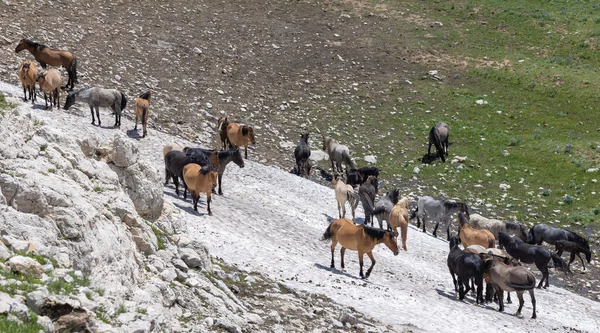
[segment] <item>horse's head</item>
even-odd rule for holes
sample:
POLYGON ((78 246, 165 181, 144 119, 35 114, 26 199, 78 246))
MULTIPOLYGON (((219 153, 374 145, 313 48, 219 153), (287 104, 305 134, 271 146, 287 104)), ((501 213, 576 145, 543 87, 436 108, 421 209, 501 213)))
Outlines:
POLYGON ((211 171, 210 174, 210 179, 213 186, 216 186, 218 183, 218 172, 216 171, 211 171))
POLYGON ((25 38, 23 38, 16 47, 15 49, 15 53, 18 53, 26 48, 28 44, 29 45, 33 43, 29 40, 25 38))
POLYGON ((241 127, 242 133, 243 136, 247 136, 252 144, 255 144, 255 137, 253 128, 249 126, 245 125, 241 127))
POLYGON ((233 152, 232 157, 232 161, 241 168, 242 168, 245 166, 244 161, 242 155, 239 150, 240 149, 237 149, 233 152))
POLYGON ((520 224, 518 225, 519 231, 519 236, 518 236, 521 240, 526 241, 527 241, 528 236, 527 231, 526 225, 520 224))
POLYGON ((75 92, 69 92, 67 96, 66 101, 64 107, 65 110, 68 110, 75 102, 76 97, 77 93, 75 92))
POLYGON ((336 185, 340 178, 340 175, 336 173, 335 172, 332 176, 331 184, 334 185, 336 185))
POLYGON ((36 81, 39 81, 41 79, 45 79, 45 77, 47 73, 47 71, 45 70, 41 70, 43 71, 40 71, 36 77, 36 81))
POLYGON ((449 247, 450 249, 454 249, 452 248, 457 247, 460 242, 460 238, 457 236, 452 236, 451 238, 450 236, 449 247))
POLYGON ((23 61, 22 64, 22 68, 25 70, 29 70, 31 63, 30 61, 23 61))
POLYGON ((384 244, 392 251, 395 256, 399 254, 399 251, 397 239, 397 234, 390 230, 385 232, 387 233, 384 236, 384 244))
POLYGON ((509 234, 508 234, 504 232, 499 232, 498 237, 498 239, 499 245, 506 246, 512 239, 509 234))
POLYGON ((227 117, 220 116, 222 117, 219 117, 217 122, 217 126, 216 130, 219 131, 223 126, 223 124, 227 122, 227 117))
POLYGON ((301 140, 308 144, 309 133, 302 133, 301 136, 301 140))

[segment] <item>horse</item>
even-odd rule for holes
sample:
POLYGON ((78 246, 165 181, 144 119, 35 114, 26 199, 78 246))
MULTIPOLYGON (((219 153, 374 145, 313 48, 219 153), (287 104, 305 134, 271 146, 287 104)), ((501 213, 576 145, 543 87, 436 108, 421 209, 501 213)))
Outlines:
MULTIPOLYGON (((207 159, 213 170, 218 172, 218 194, 223 196, 222 187, 222 177, 228 163, 233 162, 241 168, 244 168, 245 164, 240 152, 239 153, 239 149, 220 151, 206 149, 200 148, 193 148, 185 147, 183 150, 187 156, 192 157, 196 154, 204 155, 207 159)), ((202 156, 199 158, 203 160, 202 156)), ((214 193, 214 187, 213 190, 214 193)))
POLYGON ((339 218, 345 218, 346 210, 345 204, 347 200, 350 205, 352 216, 352 220, 356 219, 355 218, 355 210, 358 204, 358 200, 357 195, 352 186, 348 185, 343 182, 338 174, 335 174, 331 182, 335 187, 335 194, 338 208, 339 218))
POLYGON ((411 215, 410 219, 417 217, 417 228, 421 227, 421 219, 423 220, 423 224, 422 228, 423 232, 426 232, 425 223, 425 217, 430 217, 437 221, 432 236, 437 237, 436 233, 441 220, 446 225, 447 237, 448 241, 450 238, 449 231, 450 225, 449 220, 451 215, 461 211, 465 212, 467 217, 469 217, 469 208, 465 203, 446 200, 436 200, 429 196, 422 196, 418 198, 417 208, 411 215))
POLYGON ((463 300, 465 295, 471 290, 471 286, 469 284, 469 280, 473 278, 477 287, 476 296, 476 304, 483 304, 484 302, 482 293, 483 285, 483 262, 479 255, 474 253, 465 252, 458 247, 459 242, 458 237, 450 237, 450 252, 447 258, 447 265, 453 280, 456 296, 458 296, 459 300, 463 300), (455 276, 456 274, 458 278, 458 282, 455 276))
POLYGON ((115 123, 114 127, 120 127, 121 112, 126 107, 127 101, 126 95, 115 89, 106 89, 98 87, 91 87, 69 93, 65 104, 64 109, 67 110, 77 101, 82 101, 88 103, 92 117, 92 125, 95 125, 94 110, 95 107, 98 123, 99 127, 101 124, 99 113, 99 107, 110 107, 115 115, 115 123))
POLYGON ((347 146, 339 144, 336 140, 330 137, 326 137, 321 134, 322 138, 322 149, 328 153, 329 158, 331 162, 332 171, 335 172, 337 167, 337 172, 342 172, 341 164, 343 163, 347 166, 345 168, 356 169, 356 165, 352 160, 350 156, 349 149, 347 146))
POLYGON ((388 217, 388 229, 393 230, 397 235, 399 226, 401 231, 402 246, 403 250, 407 251, 406 242, 407 237, 408 221, 408 198, 403 198, 395 204, 392 209, 388 217))
POLYGON ((524 291, 528 290, 532 301, 533 311, 532 319, 536 319, 536 302, 534 292, 536 280, 533 274, 527 269, 521 266, 510 266, 506 264, 501 260, 493 259, 487 259, 484 265, 484 271, 488 276, 494 288, 498 294, 499 306, 499 310, 501 313, 504 309, 503 291, 507 291, 508 292, 515 291, 519 300, 519 307, 515 315, 520 317, 522 308, 524 303, 523 296, 524 291))
POLYGON ((589 243, 586 239, 574 232, 565 229, 557 228, 552 227, 545 224, 538 224, 531 228, 530 228, 527 239, 527 243, 541 245, 545 241, 546 243, 554 245, 557 240, 565 240, 574 242, 582 246, 588 250, 590 250, 589 243))
POLYGON ((44 92, 45 106, 48 110, 48 100, 50 100, 50 109, 53 106, 59 106, 60 92, 60 85, 62 81, 60 74, 57 69, 51 68, 47 70, 43 70, 37 75, 36 80, 40 86, 40 90, 44 92))
POLYGON ((227 137, 231 147, 236 148, 244 146, 245 150, 245 157, 247 160, 247 150, 249 142, 255 145, 255 136, 253 128, 247 125, 241 125, 237 123, 230 123, 227 127, 227 137))
POLYGON ((168 152, 175 150, 178 151, 182 151, 183 153, 183 147, 182 147, 176 143, 172 142, 167 144, 166 144, 163 149, 163 160, 164 158, 168 152))
MULTIPOLYGON (((200 193, 206 193, 207 199, 207 211, 209 216, 212 215, 210 206, 211 200, 211 193, 212 189, 217 183, 218 172, 212 171, 209 166, 202 167, 195 163, 188 163, 183 169, 183 178, 186 189, 189 189, 193 203, 194 211, 198 212, 197 206, 199 199, 200 193)), ((185 191, 184 193, 184 199, 186 199, 185 191)))
POLYGON ((394 207, 398 203, 399 197, 399 189, 394 189, 382 196, 374 205, 370 197, 366 197, 361 200, 363 203, 363 207, 365 212, 365 216, 376 216, 378 220, 380 228, 383 228, 383 220, 388 221, 388 230, 389 228, 389 215, 394 207))
POLYGON ((563 259, 555 253, 551 253, 548 249, 540 245, 534 245, 528 244, 517 238, 513 238, 508 234, 500 231, 499 236, 499 243, 505 247, 508 254, 524 263, 533 264, 542 272, 542 279, 536 288, 541 288, 545 280, 545 288, 549 287, 549 279, 548 262, 552 259, 555 266, 559 269, 570 273, 569 267, 563 259))
POLYGON ((429 135, 428 156, 432 155, 430 151, 432 144, 435 145, 438 155, 442 160, 442 162, 445 162, 445 156, 448 156, 448 147, 449 129, 448 125, 444 122, 440 122, 431 128, 429 135))
MULTIPOLYGON (((174 150, 167 153, 164 158, 165 166, 165 185, 168 184, 168 179, 172 178, 176 190, 176 194, 179 195, 179 178, 183 179, 183 171, 184 167, 188 164, 193 163, 201 165, 206 165, 209 163, 208 158, 202 155, 187 156, 184 152, 174 150)), ((187 189, 184 181, 184 196, 185 198, 187 189)))
POLYGON ((37 74, 37 69, 35 63, 30 61, 22 61, 19 67, 18 76, 21 82, 24 94, 24 101, 28 101, 27 96, 27 91, 29 94, 29 98, 34 105, 36 98, 36 87, 35 89, 37 74))
POLYGON ((564 240, 557 240, 554 244, 556 247, 556 253, 558 256, 562 256, 563 251, 570 252, 570 260, 568 264, 570 269, 571 263, 575 260, 575 256, 579 257, 582 264, 584 270, 586 269, 584 262, 579 253, 584 253, 588 262, 591 263, 591 253, 590 249, 583 246, 575 242, 564 240))
POLYGON ((373 220, 372 216, 368 213, 369 209, 371 212, 374 210, 369 208, 372 206, 378 191, 378 182, 377 178, 373 176, 369 176, 365 182, 360 185, 358 192, 360 200, 363 205, 363 208, 365 212, 365 220, 364 224, 371 222, 371 227, 373 224, 373 220))
POLYGON ((363 167, 359 169, 350 169, 346 168, 346 177, 347 183, 355 187, 361 185, 370 175, 374 176, 378 178, 379 176, 379 169, 375 167, 363 167))
POLYGON ((308 144, 309 133, 302 133, 301 138, 294 151, 295 158, 297 167, 298 175, 304 175, 308 176, 310 173, 310 163, 307 162, 311 154, 311 150, 308 144))
POLYGON ((149 104, 151 97, 151 91, 146 91, 148 92, 143 93, 135 100, 135 104, 134 108, 135 112, 135 123, 134 130, 137 131, 138 118, 141 122, 143 127, 143 133, 142 137, 145 137, 147 133, 147 124, 149 109, 149 104))
POLYGON ((223 146, 223 150, 226 150, 230 143, 227 136, 227 128, 229 124, 228 117, 219 117, 217 123, 217 131, 219 131, 221 141, 223 146))
POLYGON ((499 232, 512 233, 516 234, 523 241, 527 240, 527 233, 526 228, 523 224, 518 223, 487 218, 475 213, 470 215, 469 219, 469 223, 473 228, 480 229, 485 229, 490 231, 494 236, 497 240, 499 232))
POLYGON ((341 218, 334 221, 328 226, 321 239, 322 241, 331 240, 331 268, 335 268, 334 261, 334 252, 338 242, 342 247, 340 252, 341 256, 341 268, 344 272, 344 255, 346 249, 358 251, 358 255, 360 268, 360 277, 364 279, 369 277, 376 262, 372 253, 373 248, 378 244, 383 243, 392 251, 395 256, 399 253, 396 236, 395 232, 373 228, 363 225, 356 225, 350 220, 345 218, 341 218), (371 265, 363 276, 363 257, 366 252, 371 261, 371 265))
POLYGON ((475 229, 470 226, 466 217, 463 212, 459 212, 458 215, 459 237, 462 244, 466 247, 477 244, 483 246, 487 248, 495 248, 495 238, 492 233, 488 230, 482 229, 475 229))
POLYGON ((48 65, 56 67, 62 66, 66 69, 69 77, 68 81, 65 87, 66 89, 70 84, 70 90, 73 90, 74 84, 78 83, 77 74, 77 60, 71 52, 64 50, 58 50, 52 49, 42 44, 37 43, 23 37, 15 49, 15 52, 18 53, 25 49, 29 51, 40 64, 43 69, 48 65))

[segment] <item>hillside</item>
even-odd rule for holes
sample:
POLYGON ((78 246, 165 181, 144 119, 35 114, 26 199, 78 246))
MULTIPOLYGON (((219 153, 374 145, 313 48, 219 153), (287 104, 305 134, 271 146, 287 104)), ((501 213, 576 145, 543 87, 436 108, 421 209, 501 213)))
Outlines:
MULTIPOLYGON (((99 301, 84 301, 85 290, 79 291, 80 306, 99 317, 98 309, 111 309, 107 323, 95 320, 103 331, 127 331, 127 325, 147 324, 139 332, 166 330, 170 321, 177 318, 177 331, 213 331, 220 327, 230 331, 322 331, 342 330, 344 320, 348 331, 456 331, 468 327, 473 330, 498 330, 515 332, 560 331, 596 332, 600 326, 598 303, 554 286, 561 273, 551 270, 551 288, 536 291, 538 320, 530 320, 531 308, 527 295, 522 318, 515 318, 516 304, 507 305, 505 313, 498 313, 495 305, 473 306, 470 296, 464 303, 455 300, 451 279, 446 269, 447 243, 411 228, 408 237, 408 250, 395 257, 385 248, 379 246, 374 252, 377 263, 369 280, 357 279, 358 267, 355 252, 347 252, 347 272, 329 269, 330 255, 329 244, 319 240, 330 219, 337 215, 333 190, 270 166, 248 161, 244 169, 229 165, 224 178, 224 196, 213 196, 213 216, 206 216, 204 202, 199 205, 200 214, 193 212, 190 201, 175 197, 173 186, 162 187, 162 146, 172 140, 188 146, 192 143, 152 129, 147 138, 141 139, 132 131, 133 123, 124 120, 122 129, 100 128, 90 125, 87 105, 80 105, 69 113, 62 110, 44 111, 19 102, 20 88, 3 83, 0 87, 16 106, 3 111, 0 123, 3 184, 23 184, 34 189, 12 195, 13 187, 2 186, 0 226, 9 237, 32 242, 41 254, 53 256, 64 252, 75 269, 83 271, 91 281, 91 296, 99 301), (206 250, 216 259, 242 272, 237 296, 232 294, 236 287, 222 287, 233 278, 216 264, 206 264, 183 275, 179 257, 183 258, 184 247, 201 254, 206 250), (258 283, 253 276, 259 274, 275 286, 249 300, 243 300, 245 287, 258 283), (160 201, 148 204, 157 189, 164 192, 160 217, 152 216, 160 201), (127 312, 132 318, 120 329, 117 324, 127 312), (45 211, 36 211, 36 201, 44 201, 45 211), (282 298, 291 300, 278 307, 273 300, 282 298), (307 313, 305 317, 289 320, 294 313, 307 313), (151 226, 171 235, 166 239, 151 226), (322 298, 329 298, 334 302, 316 303, 322 298), (157 237, 166 242, 162 252, 157 237), (335 309, 349 314, 340 318, 335 309), (122 219, 117 217, 124 212, 131 217, 122 219), (267 304, 275 304, 272 308, 261 309, 267 304), (73 227, 69 221, 82 221, 73 227), (143 220, 139 214, 151 217, 143 220)), ((101 116, 106 121, 110 117, 104 109, 101 116)), ((68 260, 56 265, 68 265, 68 260)))

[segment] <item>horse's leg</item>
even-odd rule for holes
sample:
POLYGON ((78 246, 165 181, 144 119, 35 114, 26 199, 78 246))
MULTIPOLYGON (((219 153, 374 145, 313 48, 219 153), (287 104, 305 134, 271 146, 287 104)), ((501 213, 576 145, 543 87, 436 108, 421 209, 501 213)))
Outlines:
POLYGON ((198 212, 197 207, 197 206, 199 199, 199 195, 197 199, 194 195, 192 195, 193 205, 194 211, 198 212))
MULTIPOLYGON (((459 289, 458 291, 459 293, 459 300, 463 300, 464 298, 465 293, 464 286, 465 284, 459 276, 457 280, 458 285, 459 289)), ((468 280, 467 282, 467 289, 468 287, 468 280)))
POLYGON ((517 311, 515 314, 515 316, 521 316, 521 311, 524 303, 523 294, 524 291, 516 291, 517 296, 519 301, 519 306, 517 311))
POLYGON ((165 181, 164 185, 168 185, 169 181, 170 174, 167 168, 165 166, 165 181))
POLYGON ((212 214, 210 207, 211 199, 211 193, 209 190, 207 193, 206 191, 207 199, 207 211, 209 216, 213 215, 212 214))
POLYGON ((439 221, 436 221, 436 224, 433 232, 433 236, 436 237, 437 237, 437 234, 436 233, 439 226, 439 221))
POLYGON ((449 269, 450 271, 455 289, 455 297, 458 297, 458 287, 457 282, 454 271, 451 269, 449 269))
POLYGON ((476 278, 477 292, 477 299, 476 304, 484 304, 483 293, 483 276, 479 276, 476 278))
POLYGON ((431 145, 432 147, 431 140, 428 144, 428 156, 432 155, 431 154, 430 151, 431 145))
POLYGON ((337 244, 337 240, 335 238, 335 234, 331 239, 332 243, 331 244, 331 263, 330 267, 333 268, 335 268, 334 261, 334 256, 335 248, 337 244))
POLYGON ((346 248, 345 247, 341 247, 340 253, 341 259, 341 271, 344 272, 345 270, 345 265, 344 260, 345 252, 346 248))
POLYGON ((245 147, 245 159, 247 159, 247 152, 248 144, 246 143, 244 147, 245 147))
POLYGON ((360 272, 359 274, 361 278, 365 279, 365 277, 363 273, 363 262, 364 252, 360 250, 358 250, 359 264, 360 268, 360 272))
POLYGON ((341 202, 337 201, 338 212, 340 220, 342 218, 342 214, 341 210, 340 203, 341 202))
POLYGON ((503 312, 504 310, 504 297, 503 293, 504 293, 502 289, 498 287, 495 287, 496 290, 498 295, 499 305, 499 312, 503 312))
MULTIPOLYGON (((222 184, 222 179, 223 173, 219 172, 218 177, 218 193, 219 195, 223 195, 221 184, 222 184)), ((214 187, 213 190, 214 192, 214 187)))
POLYGON ((27 87, 25 86, 23 86, 24 100, 26 102, 28 101, 27 96, 27 87))
POLYGON ((136 105, 136 109, 134 113, 135 113, 135 123, 134 130, 137 130, 138 118, 137 107, 136 105))
POLYGON ((536 302, 534 294, 534 289, 530 289, 529 292, 532 304, 533 310, 533 314, 531 318, 534 319, 536 319, 536 302))
POLYGON ((96 106, 95 108, 97 120, 98 120, 98 124, 99 128, 101 126, 101 122, 99 114, 99 106, 96 106))
POLYGON ((369 277, 374 266, 376 262, 376 261, 373 256, 372 251, 368 251, 367 254, 371 261, 371 265, 367 271, 365 277, 367 278, 369 277))
POLYGON ((548 287, 549 285, 549 273, 548 269, 547 264, 543 266, 536 263, 536 267, 541 271, 543 277, 537 287, 537 288, 541 288, 544 281, 545 281, 545 284, 544 289, 548 287))
POLYGON ((510 292, 507 292, 507 304, 512 304, 512 302, 510 296, 510 292))
POLYGON ((179 196, 179 180, 178 178, 180 177, 174 176, 173 178, 173 182, 175 186, 176 191, 176 195, 179 196))
POLYGON ((41 62, 40 60, 40 66, 44 69, 46 69, 46 65, 47 66, 45 62, 41 62))
POLYGON ((334 162, 332 158, 331 157, 330 155, 331 163, 331 168, 333 173, 337 172, 336 171, 334 166, 334 162))
POLYGON ((445 221, 446 225, 447 239, 447 241, 450 241, 450 231, 449 233, 450 225, 451 223, 447 220, 445 221))

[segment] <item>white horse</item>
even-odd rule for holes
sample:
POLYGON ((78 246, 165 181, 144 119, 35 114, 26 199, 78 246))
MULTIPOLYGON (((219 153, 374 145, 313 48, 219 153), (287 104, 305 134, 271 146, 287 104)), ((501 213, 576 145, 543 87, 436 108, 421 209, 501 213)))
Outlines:
POLYGON ((490 230, 489 231, 493 234, 496 239, 498 239, 499 232, 503 232, 511 234, 516 234, 521 240, 526 241, 527 239, 527 230, 525 226, 519 223, 504 221, 496 219, 487 218, 475 213, 471 215, 470 214, 469 223, 473 228, 490 230))
POLYGON ((434 237, 438 237, 436 233, 440 222, 443 222, 446 227, 448 242, 450 238, 449 230, 450 226, 450 217, 451 215, 462 211, 466 213, 467 217, 469 216, 469 208, 465 203, 448 200, 437 200, 429 196, 418 197, 417 208, 411 216, 412 220, 416 215, 417 219, 417 227, 421 227, 421 220, 423 220, 423 224, 422 228, 423 232, 426 232, 425 227, 425 218, 428 217, 436 221, 436 224, 433 233, 434 237))
POLYGON ((352 160, 350 156, 349 148, 347 146, 339 144, 335 139, 321 135, 323 144, 322 149, 328 153, 331 162, 332 172, 342 172, 341 166, 342 162, 347 166, 345 168, 356 169, 356 165, 352 160), (337 171, 334 167, 334 161, 337 168, 337 171))
POLYGON ((89 104, 92 116, 92 125, 95 125, 94 110, 95 107, 99 127, 101 124, 99 113, 99 107, 110 107, 115 115, 115 123, 114 127, 120 127, 121 112, 126 107, 127 99, 124 94, 115 89, 107 89, 96 87, 92 87, 69 93, 65 104, 64 109, 67 110, 77 101, 82 101, 89 104))

